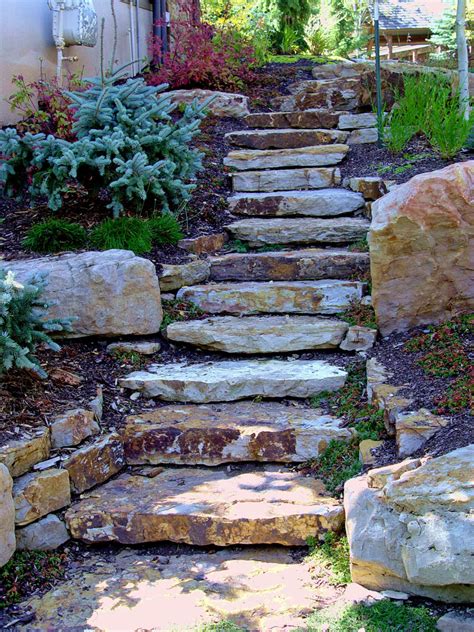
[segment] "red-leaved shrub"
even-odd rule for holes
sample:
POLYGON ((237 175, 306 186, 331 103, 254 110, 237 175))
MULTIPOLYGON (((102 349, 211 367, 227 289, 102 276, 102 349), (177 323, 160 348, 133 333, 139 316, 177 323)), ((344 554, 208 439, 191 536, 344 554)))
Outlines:
MULTIPOLYGON (((255 77, 253 69, 256 65, 255 52, 252 46, 235 30, 223 27, 216 27, 206 22, 198 21, 190 8, 180 7, 179 18, 172 20, 170 26, 171 38, 170 49, 163 57, 162 62, 147 73, 146 81, 152 85, 167 83, 173 88, 202 88, 229 91, 242 89, 244 85, 251 82, 255 77)), ((152 59, 161 59, 161 40, 153 35, 150 39, 149 52, 152 59)))

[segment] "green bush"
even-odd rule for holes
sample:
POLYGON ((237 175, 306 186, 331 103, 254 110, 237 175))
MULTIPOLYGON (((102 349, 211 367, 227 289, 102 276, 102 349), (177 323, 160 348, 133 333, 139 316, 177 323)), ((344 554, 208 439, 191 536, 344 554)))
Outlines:
POLYGON ((85 91, 66 93, 75 106, 73 132, 78 140, 68 141, 49 135, 27 133, 21 137, 14 128, 0 129, 0 187, 6 195, 18 195, 28 191, 32 197, 47 196, 49 208, 56 212, 62 205, 64 196, 73 180, 84 188, 91 197, 105 191, 110 198, 108 206, 116 217, 126 210, 136 212, 142 209, 146 203, 157 205, 164 212, 177 207, 190 197, 190 193, 195 185, 190 182, 201 167, 201 154, 189 145, 198 132, 200 121, 204 116, 204 105, 201 109, 195 104, 186 107, 182 117, 174 121, 170 114, 175 108, 168 96, 158 96, 168 86, 148 87, 141 78, 124 80, 123 74, 110 78, 97 78, 89 80, 89 86, 85 91), (29 170, 33 173, 31 179, 26 177, 29 170))
POLYGON ((355 632, 361 629, 370 632, 436 632, 436 620, 425 607, 408 606, 387 600, 381 600, 369 606, 361 605, 352 605, 343 607, 327 608, 317 612, 309 618, 305 627, 305 632, 355 632))
POLYGON ((176 217, 170 213, 165 213, 160 216, 153 217, 147 221, 151 231, 153 242, 159 245, 175 244, 184 237, 180 224, 176 217))
POLYGON ((94 247, 100 250, 119 249, 130 250, 137 254, 143 254, 151 251, 152 247, 152 231, 148 221, 134 217, 122 217, 114 219, 107 219, 95 227, 91 234, 91 242, 94 247))
POLYGON ((85 246, 87 242, 87 233, 85 229, 77 223, 73 223, 66 220, 52 218, 36 224, 29 229, 25 238, 22 243, 25 249, 35 252, 42 253, 55 253, 70 250, 74 250, 79 249, 85 246))
POLYGON ((44 320, 44 314, 52 304, 44 301, 41 296, 46 285, 44 277, 38 275, 23 284, 16 281, 12 272, 0 269, 0 376, 14 368, 29 370, 44 378, 48 375, 40 366, 34 354, 37 345, 42 344, 57 352, 60 347, 50 337, 50 332, 65 331, 70 331, 70 321, 63 319, 54 319, 44 320))

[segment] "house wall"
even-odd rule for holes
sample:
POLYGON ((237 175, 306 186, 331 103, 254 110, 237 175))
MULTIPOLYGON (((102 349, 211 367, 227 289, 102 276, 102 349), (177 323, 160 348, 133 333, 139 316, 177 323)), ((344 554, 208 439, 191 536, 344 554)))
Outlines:
MULTIPOLYGON (((54 77, 56 72, 56 50, 52 36, 52 12, 49 10, 47 0, 0 0, 0 126, 16 122, 19 118, 18 114, 11 112, 10 107, 5 101, 14 91, 11 81, 14 75, 22 75, 27 82, 40 78, 40 65, 42 65, 44 75, 49 78, 54 77)), ((66 72, 84 72, 85 77, 99 74, 100 66, 100 43, 93 48, 78 46, 66 48, 64 54, 68 56, 76 56, 80 59, 76 62, 65 61, 63 65, 66 72)), ((115 0, 115 9, 118 25, 117 61, 119 66, 130 62, 129 17, 129 4, 121 0, 115 0)), ((94 5, 100 22, 105 17, 104 58, 107 64, 110 60, 113 44, 113 32, 110 0, 94 0, 94 5)), ((152 28, 152 17, 151 6, 148 0, 140 0, 139 17, 140 39, 140 57, 145 56, 147 51, 147 38, 152 28)))

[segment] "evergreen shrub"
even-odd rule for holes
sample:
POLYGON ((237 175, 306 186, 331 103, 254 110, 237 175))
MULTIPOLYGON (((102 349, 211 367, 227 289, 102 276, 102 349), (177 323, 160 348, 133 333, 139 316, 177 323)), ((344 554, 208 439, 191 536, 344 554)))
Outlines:
POLYGON ((62 219, 51 218, 34 225, 29 229, 25 238, 22 243, 24 248, 32 252, 45 253, 56 253, 71 250, 76 250, 85 247, 88 239, 86 230, 78 224, 62 219))

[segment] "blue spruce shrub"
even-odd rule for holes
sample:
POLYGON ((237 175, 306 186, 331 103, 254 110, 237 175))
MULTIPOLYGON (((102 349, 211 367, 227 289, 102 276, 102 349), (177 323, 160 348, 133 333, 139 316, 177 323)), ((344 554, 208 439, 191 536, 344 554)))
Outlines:
POLYGON ((56 319, 44 320, 44 314, 51 305, 40 298, 46 284, 44 276, 37 275, 25 283, 19 283, 12 272, 0 269, 0 376, 14 368, 31 370, 42 378, 48 376, 39 364, 34 354, 37 344, 43 344, 56 352, 60 347, 51 338, 49 334, 56 331, 70 331, 70 320, 56 319))
POLYGON ((110 195, 110 206, 116 218, 125 210, 133 211, 141 210, 146 202, 153 201, 153 206, 165 212, 177 207, 189 198, 194 185, 192 181, 201 167, 202 154, 189 145, 198 132, 205 106, 200 107, 195 103, 186 107, 181 117, 175 120, 171 115, 175 107, 167 95, 160 95, 168 86, 147 86, 142 78, 136 78, 117 83, 122 77, 89 79, 86 91, 67 93, 75 108, 73 130, 77 139, 71 142, 48 135, 27 133, 21 137, 13 127, 0 131, 0 189, 10 196, 28 192, 33 196, 47 196, 49 209, 59 210, 72 181, 76 181, 93 194, 105 189, 110 195))

